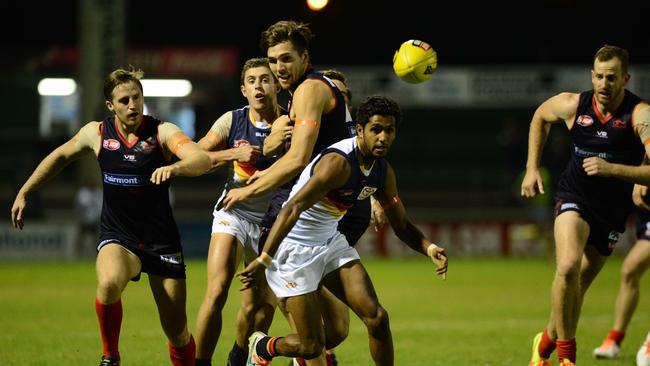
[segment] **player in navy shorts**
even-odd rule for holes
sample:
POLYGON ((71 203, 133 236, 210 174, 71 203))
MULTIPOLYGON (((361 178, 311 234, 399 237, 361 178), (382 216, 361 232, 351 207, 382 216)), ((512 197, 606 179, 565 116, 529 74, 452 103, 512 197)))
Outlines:
MULTIPOLYGON (((626 330, 637 307, 640 295, 640 280, 650 266, 650 206, 647 186, 635 185, 633 192, 633 200, 637 207, 636 230, 636 242, 626 255, 621 268, 620 286, 615 303, 614 323, 600 346, 593 351, 594 358, 610 359, 619 357, 622 342, 625 336, 626 330)), ((650 366, 650 338, 647 338, 637 353, 637 366, 650 366)))
POLYGON ((556 214, 554 228, 556 252, 556 271, 551 290, 552 315, 546 328, 535 336, 530 366, 550 365, 550 354, 557 348, 561 366, 574 365, 576 360, 576 333, 581 305, 586 291, 601 269, 614 248, 634 207, 631 196, 634 183, 648 184, 650 180, 650 166, 640 166, 645 156, 649 156, 650 128, 650 106, 625 88, 630 78, 628 72, 629 52, 617 46, 605 45, 596 52, 593 61, 592 79, 593 89, 579 93, 561 93, 548 99, 537 108, 530 125, 528 155, 526 171, 521 188, 522 197, 531 197, 544 192, 540 170, 541 153, 552 123, 564 122, 568 129, 573 143, 572 156, 559 181, 556 196, 556 214))
POLYGON ((118 69, 108 75, 104 83, 105 105, 114 115, 100 122, 94 121, 88 123, 72 138, 44 158, 18 193, 12 208, 12 219, 14 227, 22 229, 27 196, 70 163, 84 156, 94 154, 98 159, 103 181, 103 202, 96 268, 98 281, 95 305, 104 349, 100 362, 101 366, 120 365, 118 344, 122 318, 121 294, 130 280, 138 280, 142 271, 148 273, 149 283, 157 305, 162 327, 167 337, 170 358, 175 366, 194 365, 195 342, 187 327, 186 303, 185 267, 179 234, 169 201, 169 179, 175 176, 198 176, 210 170, 211 159, 175 125, 143 114, 144 102, 142 85, 139 80, 143 75, 143 71, 118 69), (175 155, 179 160, 172 164, 175 155))

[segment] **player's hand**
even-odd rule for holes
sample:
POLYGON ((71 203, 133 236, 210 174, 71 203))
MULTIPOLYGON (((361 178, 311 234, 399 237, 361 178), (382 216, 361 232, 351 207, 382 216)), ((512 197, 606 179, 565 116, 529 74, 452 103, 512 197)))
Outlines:
POLYGON ((238 202, 243 201, 249 198, 250 194, 245 186, 241 188, 236 188, 229 190, 225 198, 221 201, 217 207, 217 210, 222 209, 225 211, 229 210, 230 208, 238 202))
POLYGON ((164 182, 168 180, 175 175, 176 171, 176 167, 173 165, 167 165, 169 166, 158 167, 152 174, 150 180, 153 184, 159 185, 164 182))
POLYGON ((648 190, 648 186, 639 185, 635 184, 633 189, 632 196, 633 201, 636 206, 641 209, 648 211, 650 211, 650 205, 647 204, 644 198, 647 194, 648 190))
POLYGON ((292 136, 293 130, 293 126, 290 119, 288 115, 283 115, 279 117, 273 122, 274 125, 279 124, 279 125, 281 129, 282 141, 286 142, 290 140, 292 136))
POLYGON ((540 194, 544 194, 544 190, 542 178, 538 169, 526 170, 525 175, 522 181, 521 192, 521 196, 529 198, 535 196, 539 193, 540 194))
POLYGON ((430 257, 437 268, 436 270, 436 274, 441 275, 444 280, 446 280, 446 276, 448 269, 448 259, 445 253, 444 248, 439 247, 435 244, 431 244, 427 250, 427 255, 430 257))
POLYGON ((245 290, 249 288, 253 288, 256 287, 255 279, 257 272, 265 268, 261 263, 261 262, 257 260, 253 260, 241 271, 235 274, 239 279, 242 282, 243 286, 240 290, 241 291, 245 290))
POLYGON ((588 176, 596 176, 607 177, 612 175, 613 168, 613 164, 612 164, 601 158, 597 157, 590 157, 583 160, 583 168, 588 176))
POLYGON ((268 169, 263 169, 265 170, 256 170, 249 178, 246 182, 247 184, 251 184, 255 181, 263 176, 267 173, 268 169))
POLYGON ((258 159, 262 152, 260 147, 255 145, 247 145, 234 148, 234 157, 238 162, 243 163, 247 163, 252 164, 258 159))
POLYGON ((380 203, 371 195, 371 211, 370 224, 376 232, 380 229, 385 225, 386 221, 385 214, 384 216, 384 211, 380 203))
POLYGON ((15 199, 11 210, 11 214, 13 227, 22 230, 24 225, 23 217, 26 204, 26 200, 23 194, 19 194, 15 199))

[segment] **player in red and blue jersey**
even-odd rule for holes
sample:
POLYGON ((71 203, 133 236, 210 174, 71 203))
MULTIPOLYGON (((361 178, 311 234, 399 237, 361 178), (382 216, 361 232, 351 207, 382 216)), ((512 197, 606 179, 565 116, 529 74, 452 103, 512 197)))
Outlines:
POLYGON ((606 45, 597 51, 593 61, 592 80, 593 90, 577 93, 561 93, 547 100, 537 108, 530 125, 528 156, 526 171, 521 188, 522 196, 531 197, 544 192, 540 170, 541 154, 552 123, 565 122, 574 145, 572 157, 560 179, 556 195, 555 241, 556 249, 556 272, 552 287, 552 314, 546 329, 535 337, 530 365, 550 365, 549 357, 557 346, 560 365, 574 365, 576 356, 575 335, 584 294, 603 266, 625 228, 625 223, 633 208, 631 197, 633 183, 647 184, 650 180, 650 166, 640 166, 645 156, 650 156, 650 106, 624 87, 630 79, 628 72, 629 55, 627 51, 617 46, 606 45))
POLYGON ((194 365, 195 343, 187 328, 185 270, 180 238, 169 201, 169 179, 175 176, 197 176, 210 170, 210 158, 174 124, 143 115, 144 101, 142 85, 139 80, 143 75, 142 71, 118 69, 109 74, 104 83, 105 104, 114 115, 99 122, 89 122, 71 139, 56 149, 43 160, 20 190, 12 208, 13 227, 22 228, 27 196, 73 161, 91 153, 97 156, 103 179, 103 202, 96 268, 98 285, 95 304, 104 348, 100 366, 120 365, 119 336, 122 320, 121 294, 130 280, 138 281, 142 272, 148 273, 149 283, 156 302, 162 327, 169 341, 169 354, 174 366, 194 365), (172 164, 174 154, 180 160, 172 164))

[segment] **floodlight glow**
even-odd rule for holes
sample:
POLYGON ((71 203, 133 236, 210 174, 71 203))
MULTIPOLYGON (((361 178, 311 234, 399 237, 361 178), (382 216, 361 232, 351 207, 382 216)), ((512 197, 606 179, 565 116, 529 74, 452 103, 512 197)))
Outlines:
POLYGON ((143 86, 145 97, 184 97, 190 94, 192 90, 192 85, 190 81, 183 79, 143 79, 141 82, 143 86))
POLYGON ((38 85, 38 91, 41 96, 66 96, 74 94, 76 90, 77 86, 76 82, 72 79, 68 78, 45 78, 40 81, 38 85))

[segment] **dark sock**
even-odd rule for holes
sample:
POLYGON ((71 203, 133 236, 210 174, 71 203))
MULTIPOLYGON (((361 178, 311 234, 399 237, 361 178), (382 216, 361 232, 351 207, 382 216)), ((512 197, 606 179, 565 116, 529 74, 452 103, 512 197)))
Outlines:
MULTIPOLYGON (((228 362, 227 366, 245 366, 248 354, 247 350, 242 348, 238 345, 236 340, 233 345, 231 350, 228 355, 228 362)), ((199 366, 198 364, 195 366, 199 366)))
POLYGON ((570 340, 556 340, 557 345, 558 355, 560 362, 564 359, 568 359, 575 364, 576 358, 576 350, 577 348, 575 338, 570 340))
POLYGON ((256 351, 258 355, 266 360, 270 361, 273 357, 277 355, 277 352, 275 347, 276 341, 281 337, 272 337, 266 336, 259 341, 256 346, 256 351))

